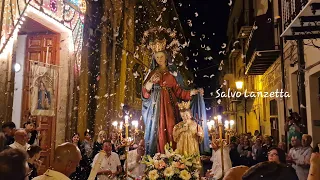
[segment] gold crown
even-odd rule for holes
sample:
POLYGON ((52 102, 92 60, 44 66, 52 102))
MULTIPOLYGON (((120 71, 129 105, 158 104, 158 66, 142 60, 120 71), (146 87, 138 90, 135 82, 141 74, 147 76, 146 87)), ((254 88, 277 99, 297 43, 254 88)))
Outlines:
POLYGON ((180 103, 178 103, 179 110, 186 110, 190 109, 190 101, 184 102, 184 101, 180 103))
POLYGON ((160 40, 157 39, 153 42, 149 43, 149 48, 152 49, 153 53, 158 53, 156 52, 164 51, 166 48, 166 39, 160 40))

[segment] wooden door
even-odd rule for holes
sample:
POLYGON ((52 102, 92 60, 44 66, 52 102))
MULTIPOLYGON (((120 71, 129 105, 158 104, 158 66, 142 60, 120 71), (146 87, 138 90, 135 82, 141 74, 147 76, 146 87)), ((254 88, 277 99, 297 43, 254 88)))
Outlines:
MULTIPOLYGON (((32 79, 31 66, 32 63, 40 66, 41 67, 47 67, 59 64, 58 54, 59 40, 58 35, 28 35, 27 40, 25 59, 24 84, 23 93, 22 116, 22 123, 26 122, 27 120, 31 120, 35 122, 37 127, 41 128, 40 133, 39 144, 43 151, 41 153, 41 159, 43 163, 39 169, 39 173, 43 173, 50 166, 53 159, 53 153, 55 145, 55 136, 56 114, 53 116, 41 116, 39 115, 35 116, 31 116, 31 90, 32 86, 31 79, 32 79)), ((55 112, 57 107, 53 107, 55 112)))

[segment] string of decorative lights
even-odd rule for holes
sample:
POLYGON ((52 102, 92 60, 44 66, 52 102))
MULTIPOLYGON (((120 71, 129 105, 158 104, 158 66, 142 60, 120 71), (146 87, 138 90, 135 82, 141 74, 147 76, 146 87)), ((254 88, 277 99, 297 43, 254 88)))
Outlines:
POLYGON ((13 41, 16 33, 17 35, 21 28, 26 18, 27 14, 29 8, 39 10, 39 15, 42 16, 48 17, 56 21, 56 23, 61 24, 71 30, 72 30, 73 40, 77 50, 81 52, 81 47, 77 47, 82 45, 82 40, 84 17, 83 13, 86 11, 86 4, 85 0, 78 0, 76 5, 75 2, 69 2, 66 0, 43 0, 41 3, 36 0, 29 0, 21 1, 17 0, 17 6, 13 3, 7 3, 7 11, 2 13, 5 15, 1 18, 7 18, 2 24, 5 28, 1 28, 0 45, 0 54, 3 54, 11 40, 13 41), (78 6, 76 9, 71 3, 78 6), (17 7, 19 13, 15 13, 17 7), (22 12, 20 8, 23 8, 22 12), (58 5, 58 1, 60 2, 58 5))

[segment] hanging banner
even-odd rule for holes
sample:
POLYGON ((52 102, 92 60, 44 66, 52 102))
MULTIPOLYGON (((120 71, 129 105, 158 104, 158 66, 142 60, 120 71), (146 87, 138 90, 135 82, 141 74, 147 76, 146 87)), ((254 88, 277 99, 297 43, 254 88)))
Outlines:
POLYGON ((57 79, 58 75, 58 69, 55 67, 48 65, 50 66, 41 66, 36 63, 38 62, 31 62, 30 65, 31 74, 30 81, 30 99, 31 115, 36 116, 55 116, 56 98, 57 79))

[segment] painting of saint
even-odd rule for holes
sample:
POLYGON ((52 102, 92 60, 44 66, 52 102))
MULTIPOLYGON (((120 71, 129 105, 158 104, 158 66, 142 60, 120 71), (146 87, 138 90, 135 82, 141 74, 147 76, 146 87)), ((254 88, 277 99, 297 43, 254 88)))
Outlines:
POLYGON ((38 96, 37 109, 42 110, 49 110, 51 106, 51 99, 50 92, 47 90, 46 86, 43 81, 40 81, 39 83, 38 92, 38 96))

